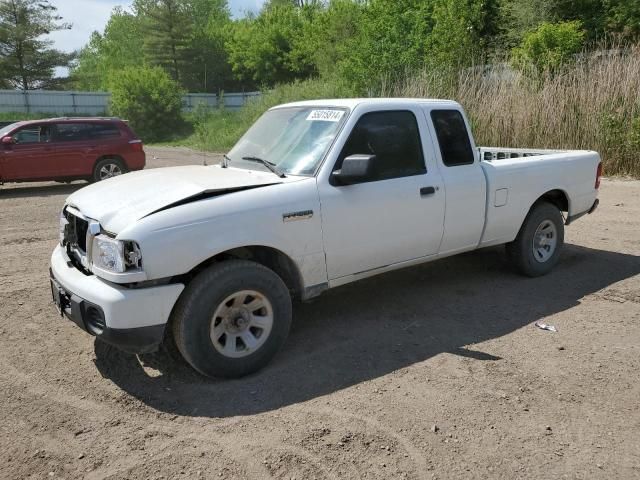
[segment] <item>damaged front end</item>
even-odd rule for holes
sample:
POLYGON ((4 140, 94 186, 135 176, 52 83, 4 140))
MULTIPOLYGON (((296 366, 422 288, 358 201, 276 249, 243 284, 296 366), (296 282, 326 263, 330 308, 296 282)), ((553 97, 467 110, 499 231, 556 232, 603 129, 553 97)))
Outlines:
POLYGON ((96 274, 108 280, 119 282, 137 282, 146 280, 146 275, 143 270, 141 249, 135 241, 116 239, 114 234, 104 230, 98 221, 88 218, 77 209, 67 204, 61 213, 60 220, 60 244, 65 250, 73 266, 86 275, 96 274))

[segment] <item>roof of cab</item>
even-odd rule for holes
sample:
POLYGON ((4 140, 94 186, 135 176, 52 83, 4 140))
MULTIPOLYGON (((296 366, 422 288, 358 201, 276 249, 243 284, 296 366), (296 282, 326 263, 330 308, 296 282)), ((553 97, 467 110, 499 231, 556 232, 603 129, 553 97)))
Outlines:
POLYGON ((364 104, 380 106, 387 106, 392 107, 405 106, 409 104, 429 104, 441 106, 446 105, 457 107, 460 105, 456 102, 451 100, 439 99, 411 98, 346 98, 344 99, 327 99, 303 101, 284 104, 273 107, 274 108, 297 107, 329 107, 353 109, 359 105, 364 104))

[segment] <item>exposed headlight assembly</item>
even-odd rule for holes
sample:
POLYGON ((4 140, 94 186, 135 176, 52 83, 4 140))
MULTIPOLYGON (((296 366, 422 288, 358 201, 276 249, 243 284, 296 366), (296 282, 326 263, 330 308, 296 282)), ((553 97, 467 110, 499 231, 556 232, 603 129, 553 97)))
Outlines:
POLYGON ((124 273, 131 270, 140 270, 142 258, 140 250, 136 242, 117 240, 103 234, 99 234, 93 239, 92 254, 92 262, 95 267, 115 273, 124 273))

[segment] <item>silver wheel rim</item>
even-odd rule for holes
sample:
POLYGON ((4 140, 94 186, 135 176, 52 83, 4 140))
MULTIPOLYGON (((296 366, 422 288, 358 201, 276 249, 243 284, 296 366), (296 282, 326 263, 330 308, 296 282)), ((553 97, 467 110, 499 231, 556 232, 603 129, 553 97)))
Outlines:
POLYGON ((549 220, 544 220, 538 227, 533 238, 533 255, 536 261, 543 263, 549 260, 553 255, 556 249, 557 243, 557 229, 554 223, 549 220))
POLYGON ((273 309, 270 301, 261 293, 251 290, 243 290, 230 295, 219 304, 211 320, 210 331, 210 339, 215 349, 224 356, 230 358, 240 358, 250 355, 256 351, 265 343, 271 332, 274 318, 273 309))
POLYGON ((116 163, 110 163, 103 166, 99 171, 99 176, 100 180, 102 180, 113 177, 118 176, 122 174, 122 170, 116 163))

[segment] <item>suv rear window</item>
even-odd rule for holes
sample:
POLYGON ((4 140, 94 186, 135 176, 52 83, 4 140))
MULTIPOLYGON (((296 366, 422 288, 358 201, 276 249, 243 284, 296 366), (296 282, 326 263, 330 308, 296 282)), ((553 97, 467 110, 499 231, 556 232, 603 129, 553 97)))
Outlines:
POLYGON ((120 137, 120 131, 117 125, 106 123, 62 123, 56 125, 56 140, 61 142, 91 140, 96 140, 120 137))
POLYGON ((98 139, 113 138, 120 137, 120 131, 117 125, 113 124, 101 124, 92 124, 89 134, 91 139, 98 139))

